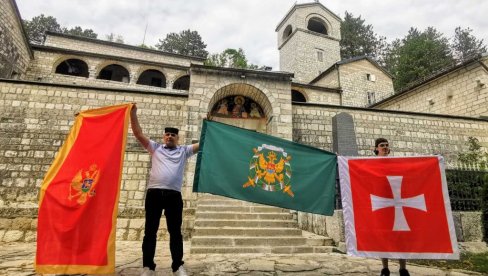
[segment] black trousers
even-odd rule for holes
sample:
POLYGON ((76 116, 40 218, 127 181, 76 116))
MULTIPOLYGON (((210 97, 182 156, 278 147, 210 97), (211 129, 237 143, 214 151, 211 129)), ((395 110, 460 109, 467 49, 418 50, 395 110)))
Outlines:
POLYGON ((152 270, 155 270, 156 264, 154 263, 154 259, 156 246, 157 234, 163 209, 166 219, 167 227, 170 237, 170 248, 172 259, 172 269, 174 273, 183 263, 183 240, 181 232, 182 219, 183 203, 181 193, 177 191, 164 189, 148 189, 145 201, 145 229, 142 247, 143 255, 143 267, 148 267, 152 270))

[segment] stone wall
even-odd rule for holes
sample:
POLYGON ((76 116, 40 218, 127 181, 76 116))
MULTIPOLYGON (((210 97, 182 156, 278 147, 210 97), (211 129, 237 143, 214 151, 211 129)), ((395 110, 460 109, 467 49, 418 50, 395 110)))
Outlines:
POLYGON ((295 81, 304 83, 308 83, 336 62, 340 60, 339 40, 332 39, 326 36, 303 29, 297 29, 279 49, 280 51, 280 70, 294 73, 295 81), (323 51, 323 61, 319 61, 317 55, 318 50, 323 51))
MULTIPOLYGON (((180 128, 180 142, 189 143, 190 131, 187 126, 187 95, 175 93, 159 94, 139 92, 129 90, 96 88, 91 89, 73 86, 10 80, 0 80, 0 240, 8 241, 19 240, 32 240, 35 236, 38 194, 44 176, 74 122, 74 114, 79 111, 110 105, 133 102, 137 103, 140 122, 145 134, 152 139, 160 141, 164 126, 174 126, 180 128)), ((124 163, 119 205, 119 217, 117 237, 121 239, 141 239, 143 231, 143 206, 147 176, 150 164, 150 156, 139 144, 133 136, 129 134, 124 163)), ((186 217, 183 228, 186 239, 190 236, 193 221, 194 203, 191 187, 185 184, 182 190, 186 217)), ((163 220, 162 228, 166 227, 163 220)))
POLYGON ((31 63, 24 79, 28 80, 55 83, 61 83, 103 87, 127 89, 134 89, 159 92, 176 92, 172 88, 175 81, 182 76, 188 75, 188 71, 189 67, 176 68, 167 66, 164 64, 150 64, 134 61, 128 61, 124 59, 118 59, 114 57, 77 52, 70 52, 62 49, 56 50, 41 50, 34 50, 35 59, 31 63), (84 61, 88 66, 89 78, 55 73, 57 66, 66 59, 78 59, 84 61), (117 64, 128 70, 130 78, 129 83, 98 79, 97 76, 102 69, 111 64, 117 64), (144 71, 149 69, 156 70, 162 73, 166 79, 166 88, 155 87, 151 86, 137 84, 139 77, 144 71))
POLYGON ((325 89, 322 87, 315 87, 310 85, 306 85, 292 84, 291 89, 298 91, 304 95, 306 99, 306 102, 311 103, 327 104, 340 105, 341 103, 341 91, 337 89, 325 89))
POLYGON ((302 143, 327 150, 332 150, 332 117, 341 112, 349 113, 353 117, 359 150, 359 154, 363 156, 373 155, 374 140, 379 137, 384 137, 388 139, 392 147, 392 156, 398 156, 440 154, 445 157, 447 162, 455 161, 458 153, 468 150, 466 142, 470 136, 478 138, 481 143, 488 143, 488 120, 464 117, 444 116, 440 115, 378 110, 361 108, 325 105, 303 104, 293 104, 293 140, 302 143))
POLYGON ((121 57, 143 60, 171 64, 189 67, 191 63, 202 64, 204 59, 175 54, 128 45, 100 40, 54 33, 48 33, 45 40, 44 45, 53 47, 104 55, 108 54, 121 57))
MULTIPOLYGON (((391 77, 386 74, 381 70, 366 59, 361 60, 349 63, 343 64, 339 66, 340 86, 344 92, 342 105, 361 107, 365 107, 381 99, 385 98, 394 94, 393 83, 391 77), (374 98, 370 104, 368 101, 368 93, 374 93, 374 98), (371 78, 375 78, 375 80, 367 80, 367 74, 370 74, 371 78)), ((417 110, 409 110, 413 112, 417 110)))
POLYGON ((0 78, 21 78, 25 72, 32 56, 30 49, 21 24, 21 19, 16 4, 13 0, 4 0, 0 6, 0 78))
POLYGON ((394 110, 401 110, 463 116, 479 117, 481 116, 488 117, 488 73, 487 69, 488 63, 488 57, 485 56, 482 61, 461 68, 425 84, 405 92, 391 100, 379 104, 375 106, 376 108, 394 110), (483 61, 484 67, 479 63, 483 61))
POLYGON ((289 24, 292 28, 292 32, 298 28, 306 30, 308 21, 312 17, 318 17, 324 21, 326 25, 329 37, 337 40, 341 40, 340 19, 336 15, 322 5, 313 3, 306 4, 295 5, 289 12, 284 19, 277 28, 276 30, 278 37, 278 48, 285 42, 286 38, 284 40, 283 32, 289 24))
POLYGON ((278 48, 280 52, 280 70, 295 73, 294 77, 296 81, 305 83, 309 82, 336 62, 340 60, 340 53, 339 42, 341 38, 340 27, 340 19, 329 10, 319 3, 308 3, 306 4, 295 4, 285 17, 280 23, 276 29, 278 41, 278 48), (317 18, 323 22, 327 29, 327 35, 322 34, 310 31, 307 28, 308 23, 311 18, 317 18), (318 50, 323 53, 323 60, 319 62, 317 54, 318 50), (284 30, 288 31, 287 27, 291 28, 291 34, 288 36, 284 35, 284 30))

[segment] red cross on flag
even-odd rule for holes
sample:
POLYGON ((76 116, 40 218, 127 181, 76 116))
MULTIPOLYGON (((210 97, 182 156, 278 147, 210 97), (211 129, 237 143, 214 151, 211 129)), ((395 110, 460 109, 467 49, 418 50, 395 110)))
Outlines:
POLYGON ((459 253, 450 204, 444 167, 444 159, 440 156, 414 157, 338 157, 347 253, 353 256, 389 258, 416 259, 459 259, 459 253))

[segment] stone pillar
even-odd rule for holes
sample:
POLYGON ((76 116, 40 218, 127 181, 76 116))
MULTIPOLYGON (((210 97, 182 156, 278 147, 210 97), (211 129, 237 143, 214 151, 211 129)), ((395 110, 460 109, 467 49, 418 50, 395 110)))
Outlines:
POLYGON ((333 152, 345 156, 358 156, 358 147, 355 134, 354 123, 352 116, 350 114, 341 112, 332 118, 333 130, 333 152))
MULTIPOLYGON (((332 118, 333 152, 345 156, 358 156, 358 147, 356 139, 353 117, 350 114, 341 112, 332 118)), ((336 187, 336 209, 332 217, 326 217, 326 221, 327 233, 329 237, 333 238, 339 250, 345 252, 345 247, 344 226, 342 210, 340 187, 339 178, 339 174, 337 174, 336 187)))

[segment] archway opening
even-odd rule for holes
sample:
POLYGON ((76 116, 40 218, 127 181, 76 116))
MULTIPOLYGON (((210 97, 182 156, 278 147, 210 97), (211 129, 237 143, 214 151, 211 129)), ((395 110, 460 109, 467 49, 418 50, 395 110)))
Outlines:
POLYGON ((97 77, 97 79, 116 81, 120 82, 129 83, 130 79, 130 76, 128 70, 122 66, 117 64, 112 64, 103 68, 100 72, 97 77))
POLYGON ((314 32, 319 33, 326 35, 328 35, 328 33, 325 22, 321 19, 316 17, 312 17, 308 22, 307 29, 314 32))
POLYGON ((151 69, 143 72, 139 77, 137 84, 165 88, 166 86, 166 77, 160 71, 151 69))
POLYGON ((305 96, 300 92, 296 90, 293 90, 291 91, 292 95, 292 102, 307 102, 305 96))
POLYGON ((66 75, 83 77, 88 78, 89 76, 88 65, 83 61, 79 59, 67 59, 63 61, 56 67, 55 73, 60 74, 66 75))
POLYGON ((272 106, 266 95, 259 89, 249 84, 235 83, 223 87, 217 90, 209 103, 208 109, 212 120, 239 127, 264 133, 273 134, 273 128, 271 128, 272 114, 272 106))
POLYGON ((283 40, 287 39, 291 34, 292 32, 292 26, 290 25, 288 25, 285 29, 283 33, 283 40))
POLYGON ((186 75, 179 78, 175 81, 173 85, 173 89, 180 90, 184 90, 188 91, 190 86, 190 76, 186 75))

